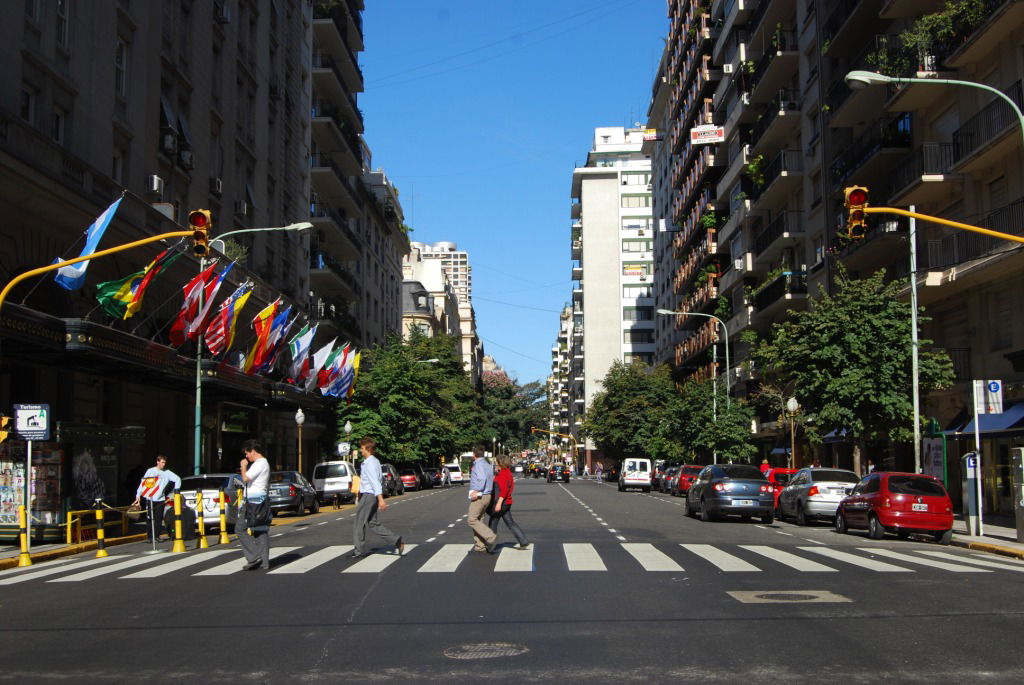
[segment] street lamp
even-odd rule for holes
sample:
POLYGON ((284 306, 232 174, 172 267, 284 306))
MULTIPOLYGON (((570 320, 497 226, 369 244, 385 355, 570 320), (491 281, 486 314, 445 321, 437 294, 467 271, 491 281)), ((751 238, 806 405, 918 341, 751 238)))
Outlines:
POLYGON ((800 407, 799 403, 795 397, 790 397, 786 403, 786 408, 790 419, 791 447, 788 466, 790 468, 794 468, 795 460, 795 414, 799 411, 800 407))
POLYGON ((730 406, 730 383, 729 375, 731 366, 730 359, 728 337, 728 332, 725 322, 718 317, 710 314, 691 312, 680 312, 664 309, 658 309, 657 314, 677 316, 682 315, 704 317, 714 320, 721 328, 725 344, 726 369, 727 383, 727 406, 730 406))
POLYGON ((313 224, 309 222, 298 222, 280 227, 267 227, 240 229, 229 231, 220 235, 210 243, 211 247, 223 253, 225 248, 224 239, 229 236, 244 233, 270 231, 293 231, 304 230, 313 228, 313 224))
POLYGON ((298 449, 298 470, 300 474, 303 472, 302 465, 302 429, 305 419, 304 413, 301 407, 297 409, 294 419, 297 427, 298 449))
POLYGON ((350 438, 353 428, 351 422, 348 420, 346 420, 343 429, 346 435, 345 443, 349 445, 349 454, 351 454, 351 449, 350 438))

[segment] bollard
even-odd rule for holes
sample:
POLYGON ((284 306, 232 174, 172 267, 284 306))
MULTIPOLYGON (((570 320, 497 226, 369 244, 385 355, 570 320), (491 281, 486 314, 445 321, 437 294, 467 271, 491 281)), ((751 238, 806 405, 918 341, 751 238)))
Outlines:
POLYGON ((219 494, 220 533, 219 544, 229 544, 229 539, 227 530, 226 507, 226 497, 225 493, 222 489, 219 494))
POLYGON ((18 567, 24 567, 31 566, 33 563, 28 550, 27 521, 27 514, 25 505, 20 505, 18 508, 19 534, 19 540, 21 552, 19 556, 18 567))
POLYGON ((99 558, 109 557, 108 553, 105 548, 105 540, 104 513, 101 502, 97 500, 96 505, 97 508, 95 513, 97 525, 96 533, 97 537, 97 548, 96 557, 99 558))
POLYGON ((181 553, 186 552, 182 531, 181 513, 182 501, 180 492, 175 488, 174 495, 174 514, 175 538, 172 549, 172 553, 181 553))
POLYGON ((202 491, 197 489, 196 499, 197 522, 199 541, 196 549, 206 549, 210 547, 206 538, 204 515, 204 509, 202 491))

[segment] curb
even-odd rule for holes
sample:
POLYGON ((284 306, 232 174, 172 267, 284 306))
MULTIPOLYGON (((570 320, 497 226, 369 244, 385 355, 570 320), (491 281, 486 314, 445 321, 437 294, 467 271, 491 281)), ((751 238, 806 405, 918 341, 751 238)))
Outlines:
MULTIPOLYGON (((85 543, 73 544, 63 548, 30 554, 33 563, 69 556, 93 550, 97 548, 97 542, 93 540, 85 543)), ((116 538, 109 538, 104 541, 108 547, 142 541, 146 540, 147 535, 144 533, 116 538)), ((18 567, 18 557, 13 557, 0 560, 0 570, 18 567)))
POLYGON ((951 545, 994 554, 1024 560, 1024 550, 1017 549, 989 543, 959 540, 955 538, 951 541, 951 545))

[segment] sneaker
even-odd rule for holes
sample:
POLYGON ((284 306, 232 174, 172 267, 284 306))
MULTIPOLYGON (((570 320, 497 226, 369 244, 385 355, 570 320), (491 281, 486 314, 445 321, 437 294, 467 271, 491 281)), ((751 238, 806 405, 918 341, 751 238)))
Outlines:
POLYGON ((405 548, 405 544, 400 536, 396 544, 398 556, 403 556, 405 548))
POLYGON ((261 560, 257 559, 257 560, 250 562, 246 563, 243 567, 243 571, 251 571, 259 568, 261 564, 261 560))
POLYGON ((485 551, 489 554, 495 554, 497 546, 497 541, 495 541, 490 543, 486 546, 485 551))
POLYGON ((529 549, 530 543, 522 543, 518 545, 518 549, 523 550, 529 549))

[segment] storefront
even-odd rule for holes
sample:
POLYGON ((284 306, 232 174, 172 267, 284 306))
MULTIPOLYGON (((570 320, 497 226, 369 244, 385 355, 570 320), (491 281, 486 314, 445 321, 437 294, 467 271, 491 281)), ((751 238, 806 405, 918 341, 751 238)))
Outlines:
MULTIPOLYGON (((984 506, 986 513, 1013 516, 1011 448, 1024 447, 1024 401, 1006 405, 1002 413, 980 415, 978 425, 981 441, 982 469, 984 506)), ((975 450, 975 431, 973 415, 965 424, 962 418, 955 422, 957 426, 944 431, 947 442, 947 464, 951 490, 959 495, 961 474, 960 460, 963 455, 975 450)))

